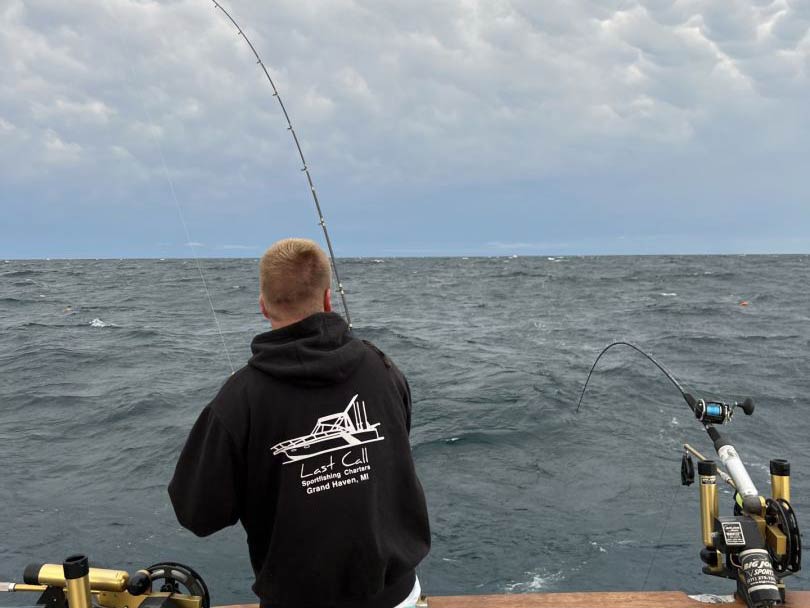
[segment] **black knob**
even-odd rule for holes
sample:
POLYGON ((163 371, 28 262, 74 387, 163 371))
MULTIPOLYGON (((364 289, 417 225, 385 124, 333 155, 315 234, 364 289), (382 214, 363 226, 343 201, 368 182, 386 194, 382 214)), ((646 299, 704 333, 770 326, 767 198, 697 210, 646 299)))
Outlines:
POLYGON ((746 415, 752 415, 754 411, 754 401, 750 398, 746 398, 741 405, 743 410, 746 415))
POLYGON ((24 571, 23 580, 25 584, 34 585, 39 585, 39 573, 44 563, 40 562, 36 562, 27 565, 24 571))
POLYGON ((130 577, 127 586, 127 592, 133 596, 139 596, 151 589, 151 578, 148 572, 144 570, 140 570, 130 577))
POLYGON ((714 567, 718 565, 717 552, 715 549, 711 549, 704 547, 700 552, 700 556, 701 560, 709 566, 714 567))

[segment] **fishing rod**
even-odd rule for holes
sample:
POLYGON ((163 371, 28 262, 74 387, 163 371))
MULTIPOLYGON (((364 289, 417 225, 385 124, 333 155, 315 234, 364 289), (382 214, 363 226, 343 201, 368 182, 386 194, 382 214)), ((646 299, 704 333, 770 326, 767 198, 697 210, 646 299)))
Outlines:
POLYGON ((328 250, 332 267, 346 320, 351 330, 352 324, 346 300, 344 287, 341 281, 332 244, 320 203, 308 165, 305 159, 299 139, 293 126, 290 117, 276 85, 263 61, 252 43, 240 26, 226 9, 216 0, 212 0, 214 6, 222 12, 236 28, 239 36, 243 38, 252 52, 273 90, 273 95, 277 100, 287 123, 287 129, 292 137, 302 164, 301 171, 305 174, 312 197, 315 205, 319 220, 318 222, 322 229, 328 250))
POLYGON ((738 406, 747 415, 753 415, 755 405, 749 397, 742 402, 728 403, 714 399, 697 398, 686 390, 675 375, 648 353, 632 343, 616 340, 600 352, 590 370, 577 405, 578 412, 595 367, 605 353, 615 346, 628 346, 651 361, 674 385, 708 435, 725 471, 714 461, 705 457, 689 444, 685 444, 681 468, 682 485, 691 485, 694 481, 694 467, 691 456, 698 458, 701 533, 703 545, 700 554, 704 574, 736 580, 737 594, 749 608, 768 608, 785 602, 785 585, 782 579, 801 570, 801 536, 794 510, 790 503, 790 465, 785 459, 771 459, 770 464, 771 497, 761 496, 732 442, 721 435, 715 426, 730 423, 738 406), (720 516, 717 488, 717 476, 735 489, 733 516, 720 516))
POLYGON ((592 374, 601 358, 611 349, 617 346, 625 346, 631 348, 645 357, 663 372, 670 381, 678 390, 685 399, 687 394, 680 382, 675 378, 676 377, 651 355, 645 352, 635 345, 625 341, 615 341, 603 348, 596 358, 589 372, 585 383, 581 392, 576 411, 579 412, 585 392, 590 381, 592 374))

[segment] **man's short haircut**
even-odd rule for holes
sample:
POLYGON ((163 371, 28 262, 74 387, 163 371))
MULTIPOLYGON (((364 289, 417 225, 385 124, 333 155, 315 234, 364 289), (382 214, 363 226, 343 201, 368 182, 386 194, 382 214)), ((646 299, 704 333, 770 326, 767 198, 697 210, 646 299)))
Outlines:
POLYGON ((259 267, 260 277, 260 289, 266 306, 271 315, 278 318, 301 317, 323 311, 323 302, 324 292, 331 287, 331 266, 328 258, 322 249, 312 240, 299 238, 287 238, 274 243, 265 253, 261 259, 259 267))

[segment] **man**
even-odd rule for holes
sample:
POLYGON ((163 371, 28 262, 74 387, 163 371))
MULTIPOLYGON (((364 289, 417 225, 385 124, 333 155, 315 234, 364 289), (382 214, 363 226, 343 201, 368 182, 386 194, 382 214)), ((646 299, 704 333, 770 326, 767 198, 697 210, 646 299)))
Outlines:
POLYGON ((251 562, 256 578, 253 588, 265 608, 390 608, 414 604, 420 590, 414 569, 429 551, 430 537, 424 494, 415 472, 409 444, 411 401, 408 383, 391 361, 371 344, 354 338, 342 318, 331 311, 331 270, 327 256, 313 241, 289 238, 275 243, 260 260, 260 308, 273 330, 254 337, 249 364, 232 375, 197 420, 181 454, 168 491, 180 524, 202 537, 240 521, 246 530, 251 562))

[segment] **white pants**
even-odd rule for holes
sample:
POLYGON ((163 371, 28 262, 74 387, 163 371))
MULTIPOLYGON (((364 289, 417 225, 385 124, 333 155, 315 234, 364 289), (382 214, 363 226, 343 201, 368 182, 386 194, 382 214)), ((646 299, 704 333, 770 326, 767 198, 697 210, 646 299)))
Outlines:
POLYGON ((417 577, 413 588, 408 597, 399 604, 393 608, 414 608, 421 594, 421 588, 420 583, 417 577))

